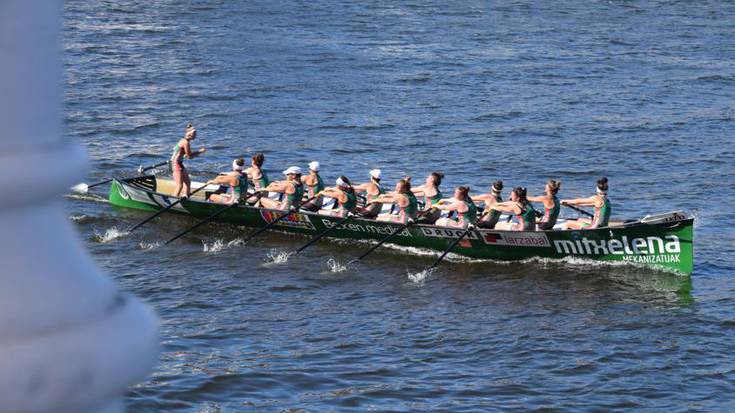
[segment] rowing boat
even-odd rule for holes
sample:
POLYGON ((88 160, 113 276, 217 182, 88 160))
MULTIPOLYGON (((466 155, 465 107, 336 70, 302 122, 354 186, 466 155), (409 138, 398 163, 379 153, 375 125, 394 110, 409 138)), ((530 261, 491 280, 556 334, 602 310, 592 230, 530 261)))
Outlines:
MULTIPOLYGON (((650 215, 638 220, 622 222, 611 222, 608 227, 588 230, 564 230, 558 229, 531 232, 475 229, 459 242, 452 253, 472 258, 508 261, 538 258, 562 259, 572 257, 603 261, 630 263, 690 275, 693 269, 693 218, 677 211, 662 214, 650 215)), ((124 179, 113 178, 108 198, 112 205, 155 212, 181 199, 171 195, 174 187, 173 181, 152 175, 124 179)), ((428 225, 415 224, 402 230, 391 240, 391 244, 442 251, 463 234, 465 230, 428 225)), ((334 238, 368 240, 379 240, 401 225, 356 217, 328 233, 334 238)), ((306 212, 297 212, 273 225, 273 229, 310 235, 317 234, 336 225, 341 218, 306 212)), ((217 221, 251 227, 262 227, 284 215, 283 211, 239 205, 226 211, 217 217, 217 221)), ((222 208, 222 204, 207 202, 201 192, 174 206, 171 211, 203 218, 222 208)), ((202 187, 202 183, 193 183, 192 188, 202 187)))

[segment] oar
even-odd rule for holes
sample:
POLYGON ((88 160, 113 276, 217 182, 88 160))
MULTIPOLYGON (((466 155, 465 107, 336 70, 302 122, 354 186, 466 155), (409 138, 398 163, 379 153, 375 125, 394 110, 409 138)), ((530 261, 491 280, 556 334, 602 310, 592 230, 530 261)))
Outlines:
MULTIPOLYGON (((111 182, 112 178, 106 180, 92 184, 80 183, 72 187, 71 186, 71 190, 78 193, 87 193, 89 189, 98 186, 111 182)), ((139 168, 138 171, 139 173, 165 165, 169 163, 169 160, 144 168, 139 168)))
POLYGON ((368 250, 360 256, 348 262, 347 266, 348 265, 352 264, 359 261, 368 255, 400 232, 414 223, 413 219, 408 221, 408 222, 402 225, 381 240, 375 245, 368 250))
MULTIPOLYGON (((472 231, 476 229, 474 224, 469 224, 467 230, 458 238, 449 245, 449 246, 432 265, 425 269, 424 272, 432 269, 436 267, 451 250, 465 237, 472 231)), ((493 210, 490 210, 482 215, 477 222, 484 218, 485 215, 489 214, 493 210)))
POLYGON ((164 245, 166 245, 176 240, 186 234, 192 231, 202 225, 212 220, 221 214, 234 207, 239 205, 239 201, 232 204, 227 206, 226 206, 211 214, 194 225, 186 230, 182 232, 170 239, 166 241, 164 245))
MULTIPOLYGON (((140 227, 173 208, 175 206, 179 204, 184 200, 188 198, 182 196, 181 198, 162 209, 157 212, 139 223, 130 228, 127 232, 129 233, 140 227)), ((190 196, 194 194, 207 187, 208 185, 205 184, 190 193, 190 196)))
MULTIPOLYGON (((267 230, 274 225, 289 216, 293 213, 298 211, 298 209, 291 209, 283 215, 272 221, 265 226, 260 228, 253 232, 243 240, 243 244, 247 242, 251 239, 263 232, 267 230)), ((311 201, 317 197, 317 195, 307 199, 306 201, 302 202, 302 205, 311 201)))
POLYGON ((595 215, 591 213, 575 206, 574 205, 566 204, 561 204, 563 205, 570 208, 591 218, 595 215))
POLYGON ((332 231, 338 228, 343 224, 349 220, 356 217, 356 215, 348 215, 348 216, 339 221, 333 226, 324 230, 307 243, 295 251, 294 253, 298 254, 332 231))

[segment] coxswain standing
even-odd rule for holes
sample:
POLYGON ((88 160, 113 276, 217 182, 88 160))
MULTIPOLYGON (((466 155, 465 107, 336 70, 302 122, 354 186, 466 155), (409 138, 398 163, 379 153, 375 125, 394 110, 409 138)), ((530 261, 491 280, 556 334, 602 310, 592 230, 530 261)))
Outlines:
POLYGON ((189 175, 183 163, 184 158, 188 159, 192 159, 206 152, 206 148, 202 147, 196 152, 192 152, 190 143, 196 138, 196 129, 190 122, 186 128, 184 138, 180 139, 177 144, 173 147, 173 152, 171 158, 171 164, 174 181, 176 186, 172 195, 177 197, 182 195, 188 198, 191 192, 191 183, 189 175))

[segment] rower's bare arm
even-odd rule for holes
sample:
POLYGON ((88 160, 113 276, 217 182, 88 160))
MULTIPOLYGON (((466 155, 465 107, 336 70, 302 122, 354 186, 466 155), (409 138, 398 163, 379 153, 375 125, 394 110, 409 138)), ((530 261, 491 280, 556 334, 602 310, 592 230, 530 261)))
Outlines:
POLYGON ((489 209, 504 212, 514 213, 514 214, 519 212, 518 209, 517 205, 509 201, 509 202, 496 203, 488 207, 489 209))
POLYGON ((596 195, 591 197, 565 200, 560 201, 563 204, 581 206, 595 206, 595 203, 597 199, 596 195))
POLYGON ((531 196, 527 197, 527 200, 531 202, 535 202, 539 203, 544 202, 547 200, 547 197, 543 196, 531 196))
MULTIPOLYGON (((485 201, 489 200, 489 195, 485 194, 481 194, 483 195, 479 195, 471 196, 472 201, 478 202, 485 201)), ((529 199, 530 201, 530 198, 529 199)))
POLYGON ((271 183, 264 189, 270 192, 283 192, 287 189, 286 187, 286 183, 283 181, 275 181, 271 183))
POLYGON ((364 183, 353 187, 356 193, 357 192, 367 192, 370 186, 370 184, 368 183, 364 183))
POLYGON ((391 194, 385 194, 381 195, 372 202, 385 203, 393 203, 395 199, 393 195, 391 194))

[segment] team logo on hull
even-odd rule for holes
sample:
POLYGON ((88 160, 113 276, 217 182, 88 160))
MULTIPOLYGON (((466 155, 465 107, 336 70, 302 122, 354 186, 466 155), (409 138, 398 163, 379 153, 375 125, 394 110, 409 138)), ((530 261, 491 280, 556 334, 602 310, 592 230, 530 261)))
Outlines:
POLYGON ((672 235, 662 237, 653 236, 629 239, 626 235, 620 239, 596 240, 585 237, 575 240, 554 240, 554 246, 558 253, 576 255, 621 255, 623 260, 632 262, 651 263, 659 263, 680 262, 681 246, 679 237, 672 235))
MULTIPOLYGON (((465 233, 466 229, 441 228, 435 227, 422 227, 421 229, 424 236, 436 238, 458 238, 465 233)), ((475 231, 471 231, 471 232, 463 238, 467 239, 476 239, 478 238, 475 231)))
POLYGON ((487 232, 482 234, 485 243, 491 245, 513 246, 526 247, 550 247, 551 245, 548 238, 545 233, 541 232, 487 232))
MULTIPOLYGON (((314 225, 310 221, 307 216, 301 214, 293 213, 286 218, 275 224, 275 226, 284 226, 294 228, 298 228, 314 230, 314 225)), ((260 213, 262 218, 268 223, 270 223, 277 219, 287 212, 280 212, 268 210, 261 210, 260 213)))

